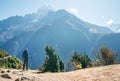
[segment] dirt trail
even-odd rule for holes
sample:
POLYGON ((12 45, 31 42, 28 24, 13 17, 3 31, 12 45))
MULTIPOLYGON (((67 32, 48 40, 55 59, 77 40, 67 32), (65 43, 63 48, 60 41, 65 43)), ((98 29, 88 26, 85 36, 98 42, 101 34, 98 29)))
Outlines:
MULTIPOLYGON (((0 77, 0 81, 14 81, 18 78, 24 77, 28 77, 32 79, 28 80, 22 80, 25 81, 120 81, 120 65, 111 65, 109 66, 104 66, 98 67, 88 68, 80 70, 68 72, 52 73, 38 73, 38 71, 36 70, 23 71, 17 70, 12 70, 10 71, 12 72, 8 73, 12 78, 13 79, 8 79, 0 77)), ((1 76, 4 73, 0 73, 1 76)), ((4 70, 6 70, 5 68, 4 70)))

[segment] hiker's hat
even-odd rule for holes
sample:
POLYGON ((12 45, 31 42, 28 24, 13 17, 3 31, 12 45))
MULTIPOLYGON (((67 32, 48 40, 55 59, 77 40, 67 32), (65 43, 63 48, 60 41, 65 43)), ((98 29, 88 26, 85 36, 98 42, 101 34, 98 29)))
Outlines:
POLYGON ((26 51, 28 51, 28 48, 25 48, 26 51))

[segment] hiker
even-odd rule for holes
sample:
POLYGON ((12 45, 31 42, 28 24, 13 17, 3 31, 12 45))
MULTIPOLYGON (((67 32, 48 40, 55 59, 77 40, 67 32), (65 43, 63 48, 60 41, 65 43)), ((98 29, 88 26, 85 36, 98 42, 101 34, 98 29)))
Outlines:
POLYGON ((26 48, 22 55, 23 61, 24 61, 23 66, 23 70, 26 70, 24 69, 28 70, 28 48, 26 48))

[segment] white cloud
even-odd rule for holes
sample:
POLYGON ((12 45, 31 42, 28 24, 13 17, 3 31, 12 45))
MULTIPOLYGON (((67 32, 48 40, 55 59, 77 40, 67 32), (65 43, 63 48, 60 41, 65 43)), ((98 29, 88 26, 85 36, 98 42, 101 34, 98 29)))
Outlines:
POLYGON ((79 13, 79 11, 77 9, 73 8, 69 8, 69 10, 68 11, 73 14, 77 16, 79 13))
POLYGON ((118 32, 120 32, 120 29, 118 29, 118 32))
POLYGON ((108 25, 112 25, 113 23, 113 21, 114 20, 110 19, 106 22, 108 25))

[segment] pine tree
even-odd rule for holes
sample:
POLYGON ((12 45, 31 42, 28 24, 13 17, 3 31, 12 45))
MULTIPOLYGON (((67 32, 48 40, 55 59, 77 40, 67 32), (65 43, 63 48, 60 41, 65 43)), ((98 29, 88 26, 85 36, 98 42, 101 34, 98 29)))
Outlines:
POLYGON ((45 62, 43 65, 44 69, 44 72, 50 71, 51 72, 59 72, 64 70, 64 65, 62 61, 58 55, 57 53, 52 46, 46 46, 45 51, 46 49, 46 53, 45 62))

